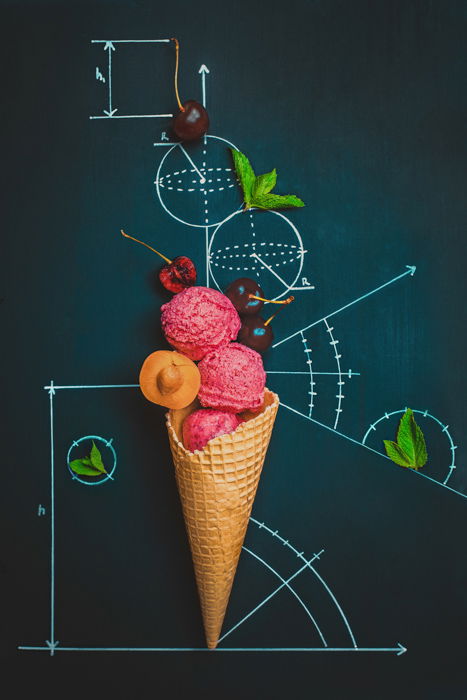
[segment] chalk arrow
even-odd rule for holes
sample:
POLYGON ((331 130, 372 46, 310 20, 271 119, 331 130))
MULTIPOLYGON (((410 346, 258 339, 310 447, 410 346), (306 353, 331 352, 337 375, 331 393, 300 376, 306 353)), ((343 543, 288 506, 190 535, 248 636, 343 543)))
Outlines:
POLYGON ((202 103, 205 108, 206 106, 206 74, 210 73, 209 69, 207 68, 205 64, 202 64, 199 70, 199 74, 201 74, 202 80, 202 103))
POLYGON ((108 95, 109 99, 108 106, 108 110, 104 110, 104 112, 108 117, 112 117, 116 110, 112 108, 112 51, 115 51, 115 47, 111 41, 107 41, 104 46, 104 50, 108 50, 108 95))
POLYGON ((374 653, 372 652, 395 653, 398 657, 408 650, 399 643, 397 647, 285 647, 217 647, 216 649, 183 647, 112 647, 63 647, 57 646, 58 642, 50 642, 46 641, 46 646, 19 646, 18 650, 50 650, 52 656, 56 647, 58 651, 116 652, 205 652, 210 654, 219 653, 239 652, 243 653, 248 652, 309 652, 330 653, 334 652, 349 653, 374 653))
POLYGON ((279 345, 287 341, 303 332, 341 312, 346 309, 356 304, 378 292, 408 275, 413 276, 417 267, 415 266, 406 265, 406 271, 374 289, 364 294, 332 312, 281 340, 272 345, 272 348, 276 348, 279 345))
POLYGON ((55 650, 59 644, 59 641, 52 641, 46 640, 46 643, 47 647, 50 651, 50 655, 53 656, 55 651, 55 650))

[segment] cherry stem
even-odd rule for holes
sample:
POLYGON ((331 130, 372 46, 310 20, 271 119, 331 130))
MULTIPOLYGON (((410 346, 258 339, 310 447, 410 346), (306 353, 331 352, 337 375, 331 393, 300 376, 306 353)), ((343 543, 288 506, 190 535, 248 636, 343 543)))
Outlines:
MULTIPOLYGON (((286 299, 286 300, 279 302, 270 302, 273 303, 279 303, 285 305, 286 305, 294 301, 294 297, 292 296, 291 296, 286 299)), ((281 309, 277 309, 279 310, 268 319, 264 322, 264 326, 267 326, 279 312, 280 310, 281 309)))
POLYGON ((121 229, 121 234, 125 237, 134 241, 146 247, 157 254, 158 255, 169 264, 171 264, 173 260, 171 260, 147 244, 129 235, 122 230, 121 229))
POLYGON ((174 38, 170 39, 175 43, 176 57, 175 69, 174 84, 176 97, 179 108, 181 112, 186 111, 182 104, 179 96, 178 87, 178 79, 179 57, 179 44, 178 39, 174 38))
POLYGON ((280 304, 287 304, 291 303, 294 299, 293 295, 284 300, 271 300, 267 299, 254 295, 250 293, 249 298, 258 300, 269 303, 280 304))

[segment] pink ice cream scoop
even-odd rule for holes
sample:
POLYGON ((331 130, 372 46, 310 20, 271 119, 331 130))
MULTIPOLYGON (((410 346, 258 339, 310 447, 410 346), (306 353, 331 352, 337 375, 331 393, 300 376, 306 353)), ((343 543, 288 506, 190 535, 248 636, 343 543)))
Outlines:
POLYGON ((201 409, 195 411, 187 416, 183 423, 183 441, 185 448, 191 452, 203 449, 210 439, 214 438, 234 431, 241 422, 235 414, 213 409, 201 409))
POLYGON ((167 341, 177 350, 191 359, 196 361, 200 360, 209 352, 225 345, 236 338, 241 325, 240 318, 230 299, 216 290, 200 286, 193 286, 175 295, 171 301, 161 307, 161 318, 162 328, 167 341))
POLYGON ((198 366, 201 377, 201 384, 198 395, 200 403, 205 406, 235 413, 250 409, 258 409, 263 403, 266 377, 261 356, 255 351, 239 343, 231 343, 223 347, 213 351, 206 355, 198 366))

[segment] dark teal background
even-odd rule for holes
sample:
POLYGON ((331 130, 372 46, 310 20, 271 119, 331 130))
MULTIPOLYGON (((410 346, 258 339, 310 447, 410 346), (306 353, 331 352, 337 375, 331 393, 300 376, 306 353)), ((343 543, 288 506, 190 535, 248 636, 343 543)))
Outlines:
MULTIPOLYGON (((257 654, 107 654, 20 652, 17 645, 41 645, 49 636, 49 399, 44 384, 133 384, 144 356, 163 344, 158 311, 165 298, 154 282, 155 256, 119 236, 122 227, 170 255, 187 254, 197 262, 203 284, 203 233, 178 224, 161 209, 152 184, 161 154, 153 145, 170 120, 88 120, 103 106, 95 76, 97 38, 179 38, 182 46, 180 80, 181 97, 201 99, 199 65, 209 66, 208 105, 213 133, 232 141, 248 154, 258 171, 279 170, 278 192, 297 192, 308 207, 289 213, 308 250, 304 271, 316 291, 302 293, 273 323, 278 340, 416 265, 418 271, 333 319, 344 366, 362 374, 347 381, 339 430, 358 440, 383 412, 410 406, 430 411, 448 426, 458 446, 453 488, 466 493, 466 195, 466 2, 397 1, 179 2, 2 2, 2 280, 1 301, 4 395, 2 512, 5 516, 0 574, 4 593, 2 652, 18 682, 34 675, 47 683, 89 680, 83 691, 89 698, 120 689, 129 697, 193 697, 439 698, 456 700, 466 695, 467 569, 465 555, 467 499, 391 464, 377 455, 281 408, 253 513, 310 557, 324 547, 319 569, 347 615, 360 647, 407 646, 407 654, 297 653, 257 654)), ((144 401, 136 390, 94 391, 56 394, 56 637, 63 646, 203 646, 202 624, 161 411, 144 401), (119 461, 114 483, 86 488, 69 479, 65 454, 72 439, 93 432, 113 438, 119 461)), ((283 591, 231 637, 231 646, 321 646, 293 601, 283 591)), ((169 113, 175 109, 172 87, 173 52, 166 45, 153 64, 125 63, 115 88, 120 104, 169 113)), ((225 624, 230 626, 273 589, 278 582, 243 554, 225 624)), ((333 647, 350 643, 313 580, 299 577, 296 588, 311 600, 333 647)), ((251 526, 246 541, 288 577, 299 567, 273 539, 251 526)), ((450 453, 433 432, 426 474, 443 474, 450 453)), ((322 382, 317 399, 317 418, 331 425, 336 385, 322 382)), ((284 345, 267 353, 266 369, 297 368, 295 350, 284 345)), ((302 412, 303 384, 267 382, 302 412)), ((324 359, 327 340, 321 329, 308 338, 324 359)))

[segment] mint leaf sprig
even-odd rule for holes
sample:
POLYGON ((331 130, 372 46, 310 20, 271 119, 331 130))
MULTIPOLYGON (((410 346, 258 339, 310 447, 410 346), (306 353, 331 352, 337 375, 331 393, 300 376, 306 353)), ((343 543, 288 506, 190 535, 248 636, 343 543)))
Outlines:
POLYGON ((90 454, 86 457, 74 460, 70 462, 70 467, 72 471, 79 475, 92 476, 99 476, 103 474, 108 474, 103 463, 101 453, 93 440, 90 454))
POLYGON ((408 407, 400 421, 397 432, 396 441, 384 440, 385 449, 388 457, 397 464, 401 466, 417 470, 425 465, 428 457, 426 447, 424 436, 422 431, 415 421, 413 411, 408 407))
POLYGON ((276 186, 277 176, 276 168, 271 171, 271 172, 256 176, 249 160, 244 154, 237 150, 230 148, 232 155, 236 173, 243 191, 244 199, 244 211, 253 208, 257 208, 265 210, 302 207, 305 206, 303 201, 295 195, 280 195, 270 192, 276 186))

